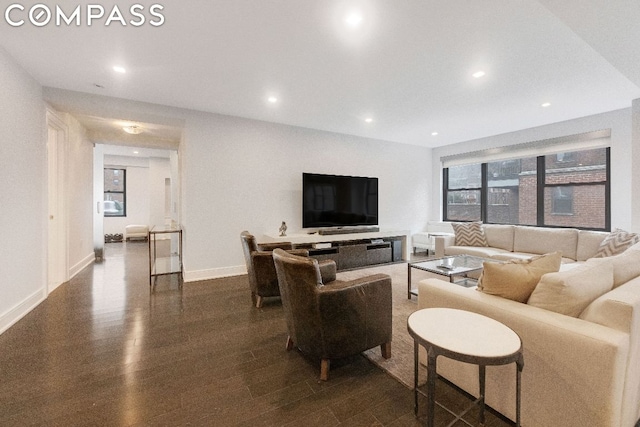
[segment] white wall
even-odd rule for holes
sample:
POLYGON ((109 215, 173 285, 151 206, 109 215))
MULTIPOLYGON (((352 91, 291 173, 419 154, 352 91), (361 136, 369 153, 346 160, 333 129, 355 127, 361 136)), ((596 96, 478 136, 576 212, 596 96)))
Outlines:
MULTIPOLYGON (((630 156, 631 160, 631 164, 632 172, 635 165, 640 165, 640 99, 635 99, 632 104, 632 129, 631 152, 630 156)), ((636 230, 640 230, 640 197, 636 196, 640 193, 640 172, 637 166, 635 168, 636 169, 635 173, 631 173, 632 178, 630 195, 637 195, 633 197, 630 196, 632 213, 632 229, 636 230)))
POLYGON ((94 260, 93 236, 93 223, 92 219, 94 206, 93 195, 93 145, 87 136, 85 128, 72 116, 65 113, 62 118, 67 125, 68 132, 67 139, 68 156, 67 167, 68 217, 69 223, 68 227, 69 233, 69 258, 70 276, 71 278, 94 260))
MULTIPOLYGON (((148 181, 149 203, 149 226, 165 224, 165 209, 165 198, 167 190, 165 186, 166 179, 171 179, 171 167, 169 159, 163 158, 151 157, 149 160, 149 174, 148 181)), ((168 197, 171 197, 171 192, 169 188, 168 197)))
POLYGON ((126 206, 126 217, 104 217, 104 234, 124 233, 126 225, 138 224, 151 226, 164 224, 164 208, 165 178, 171 178, 171 172, 169 159, 163 158, 142 158, 122 156, 105 155, 105 167, 126 168, 126 189, 127 193, 126 206))
POLYGON ((0 173, 2 209, 0 209, 0 223, 2 227, 2 237, 0 245, 0 332, 4 331, 40 302, 46 295, 46 196, 47 192, 46 157, 46 112, 40 85, 15 64, 5 51, 0 47, 0 141, 0 173))
POLYGON ((308 172, 379 177, 379 216, 381 229, 421 231, 426 225, 429 203, 430 149, 251 120, 211 114, 193 113, 187 118, 181 155, 183 163, 183 213, 182 222, 185 228, 185 265, 188 280, 238 273, 245 269, 239 238, 240 232, 245 229, 257 235, 276 234, 282 221, 287 221, 290 233, 300 232, 302 215, 301 207, 302 173, 308 172))
MULTIPOLYGON (((632 189, 631 185, 634 167, 631 154, 634 149, 631 136, 632 128, 632 115, 630 108, 524 130, 460 143, 434 149, 431 168, 431 177, 433 184, 431 188, 431 200, 441 201, 442 187, 441 158, 450 155, 518 144, 577 134, 596 130, 611 129, 611 212, 612 229, 616 227, 628 230, 632 230, 632 223, 640 224, 640 211, 633 209, 631 201, 632 189)), ((442 216, 442 209, 440 201, 431 205, 430 214, 430 220, 440 220, 442 216)), ((635 147, 635 151, 639 151, 640 147, 635 147)))

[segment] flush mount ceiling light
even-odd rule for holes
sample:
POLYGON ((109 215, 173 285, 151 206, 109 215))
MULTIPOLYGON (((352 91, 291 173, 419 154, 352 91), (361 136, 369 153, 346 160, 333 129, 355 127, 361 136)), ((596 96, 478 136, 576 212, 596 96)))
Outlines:
POLYGON ((358 27, 362 22, 363 21, 363 17, 361 13, 356 11, 351 11, 353 12, 348 13, 345 18, 345 22, 349 27, 354 28, 358 27))
POLYGON ((126 73, 126 69, 124 67, 120 66, 114 66, 113 69, 115 72, 123 74, 126 73))
POLYGON ((438 134, 438 132, 432 132, 431 135, 433 136, 437 136, 438 134))
POLYGON ((373 119, 370 117, 366 118, 363 120, 367 123, 372 123, 373 119))
POLYGON ((141 133, 144 131, 143 130, 140 126, 134 125, 131 125, 127 126, 123 126, 122 130, 123 129, 126 132, 130 134, 136 135, 141 133))
POLYGON ((475 78, 479 78, 485 76, 486 73, 485 72, 480 70, 472 74, 473 77, 475 78))
POLYGON ((552 104, 548 102, 544 102, 546 103, 541 104, 541 107, 545 107, 545 108, 550 106, 552 104))
POLYGON ((277 102, 278 100, 278 98, 274 96, 269 96, 267 99, 268 102, 273 104, 277 102))

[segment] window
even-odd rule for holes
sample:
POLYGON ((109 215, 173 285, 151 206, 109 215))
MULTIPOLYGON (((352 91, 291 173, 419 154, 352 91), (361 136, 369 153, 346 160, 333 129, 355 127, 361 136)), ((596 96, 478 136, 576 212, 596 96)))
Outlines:
POLYGON ((104 217, 126 217, 126 170, 124 169, 104 168, 104 217))
POLYGON ((462 221, 479 220, 489 223, 568 227, 601 230, 610 230, 610 218, 609 147, 560 153, 549 155, 450 167, 443 170, 444 196, 444 219, 450 221, 462 221))
POLYGON ((553 190, 552 213, 558 215, 568 215, 573 214, 573 187, 555 187, 553 190))
POLYGON ((481 186, 482 178, 481 165, 477 164, 452 167, 446 170, 448 178, 447 181, 449 183, 446 201, 448 220, 465 221, 480 220, 481 214, 481 186))

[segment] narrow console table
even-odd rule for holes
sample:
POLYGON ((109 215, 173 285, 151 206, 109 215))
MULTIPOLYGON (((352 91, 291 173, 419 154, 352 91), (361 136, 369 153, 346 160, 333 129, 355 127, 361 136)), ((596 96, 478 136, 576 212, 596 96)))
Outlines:
POLYGON ((165 225, 163 226, 155 226, 150 229, 148 233, 149 255, 149 280, 150 290, 154 290, 157 279, 157 276, 165 275, 178 274, 179 286, 181 287, 183 283, 182 241, 182 230, 180 226, 172 225, 165 225), (157 239, 168 235, 171 240, 170 247, 168 253, 159 255, 157 245, 157 239), (177 236, 177 253, 173 252, 173 240, 172 236, 177 236))

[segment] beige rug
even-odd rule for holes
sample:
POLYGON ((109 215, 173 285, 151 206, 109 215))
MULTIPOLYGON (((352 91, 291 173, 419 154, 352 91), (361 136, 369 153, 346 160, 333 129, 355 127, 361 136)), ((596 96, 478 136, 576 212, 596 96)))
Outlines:
MULTIPOLYGON (((409 388, 413 390, 414 375, 413 340, 407 332, 407 319, 409 315, 418 309, 417 302, 417 297, 407 298, 407 263, 398 263, 400 264, 387 265, 337 273, 340 280, 349 280, 376 273, 383 273, 391 276, 393 289, 393 325, 392 348, 392 356, 389 360, 382 358, 379 346, 363 353, 368 359, 409 388)), ((429 277, 429 273, 412 269, 412 282, 416 285, 419 281, 429 277)))

